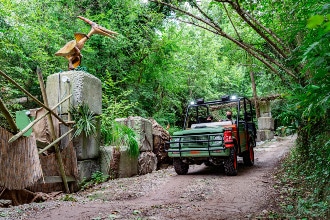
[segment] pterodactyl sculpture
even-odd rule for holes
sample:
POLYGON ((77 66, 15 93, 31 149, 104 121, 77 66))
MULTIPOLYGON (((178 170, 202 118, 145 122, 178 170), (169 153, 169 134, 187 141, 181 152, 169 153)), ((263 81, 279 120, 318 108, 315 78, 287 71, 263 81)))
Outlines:
POLYGON ((88 34, 76 33, 74 34, 75 38, 76 39, 69 42, 57 52, 54 54, 57 56, 62 56, 68 59, 69 60, 68 69, 72 70, 76 68, 80 65, 82 57, 81 50, 83 47, 86 41, 94 34, 98 34, 110 37, 111 38, 115 38, 115 35, 119 34, 113 31, 109 30, 108 30, 100 26, 94 22, 81 16, 77 17, 82 20, 91 25, 91 29, 89 33, 88 34))

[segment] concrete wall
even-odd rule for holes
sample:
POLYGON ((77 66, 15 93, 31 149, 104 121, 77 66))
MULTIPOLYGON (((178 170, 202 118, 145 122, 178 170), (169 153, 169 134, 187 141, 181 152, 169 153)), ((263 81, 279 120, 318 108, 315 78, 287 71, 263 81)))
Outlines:
MULTIPOLYGON (((59 115, 66 121, 68 116, 69 108, 84 103, 88 105, 91 111, 98 115, 102 113, 102 86, 101 81, 92 75, 82 71, 67 71, 50 75, 47 79, 46 90, 50 107, 54 106, 70 94, 74 95, 57 109, 59 115)), ((156 170, 157 164, 157 158, 153 152, 153 132, 152 123, 148 120, 141 117, 129 117, 124 119, 118 119, 117 121, 126 125, 134 130, 136 134, 140 153, 139 158, 133 158, 127 154, 127 147, 121 146, 120 149, 121 154, 119 168, 119 177, 128 177, 139 174, 142 175, 156 170)), ((80 181, 85 178, 89 179, 94 172, 100 170, 105 174, 109 174, 109 167, 112 156, 113 150, 112 146, 100 148, 100 122, 97 123, 97 135, 87 137, 81 135, 73 140, 73 144, 76 151, 79 179, 80 181)), ((63 134, 69 130, 65 125, 60 125, 60 133, 63 134)), ((60 144, 63 149, 69 142, 69 138, 65 138, 60 144)))
MULTIPOLYGON (((153 172, 157 167, 157 159, 156 155, 152 152, 153 148, 153 130, 151 121, 138 116, 134 117, 130 116, 132 117, 116 119, 117 122, 125 125, 132 129, 135 133, 137 137, 137 140, 140 153, 138 158, 133 158, 128 155, 126 147, 120 146, 120 153, 121 151, 120 161, 118 173, 119 173, 119 178, 125 177, 129 177, 135 175, 142 175, 153 172)), ((108 174, 110 167, 109 167, 113 152, 113 146, 105 146, 101 148, 101 157, 100 155, 101 163, 101 171, 108 174)))

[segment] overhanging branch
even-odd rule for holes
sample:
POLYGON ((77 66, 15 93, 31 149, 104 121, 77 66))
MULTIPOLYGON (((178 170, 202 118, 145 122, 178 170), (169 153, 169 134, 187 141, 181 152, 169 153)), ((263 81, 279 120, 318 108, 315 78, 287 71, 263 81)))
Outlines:
MULTIPOLYGON (((196 7, 199 11, 206 19, 193 14, 178 7, 174 5, 158 0, 149 0, 152 2, 165 5, 171 8, 199 21, 212 28, 213 29, 207 28, 195 22, 191 22, 179 19, 182 22, 188 23, 193 25, 204 29, 221 36, 231 41, 246 51, 251 55, 267 66, 270 70, 276 74, 284 81, 283 77, 273 65, 274 65, 285 71, 285 72, 296 80, 298 79, 292 71, 288 69, 283 65, 275 59, 264 53, 258 50, 251 45, 240 40, 234 38, 226 33, 199 7, 196 7)), ((261 37, 265 36, 266 38, 265 40, 269 43, 267 40, 268 38, 271 43, 272 41, 257 28, 256 30, 261 37)), ((215 0, 221 2, 234 3, 231 1, 227 1, 215 0)), ((249 21, 249 25, 256 27, 249 21)))

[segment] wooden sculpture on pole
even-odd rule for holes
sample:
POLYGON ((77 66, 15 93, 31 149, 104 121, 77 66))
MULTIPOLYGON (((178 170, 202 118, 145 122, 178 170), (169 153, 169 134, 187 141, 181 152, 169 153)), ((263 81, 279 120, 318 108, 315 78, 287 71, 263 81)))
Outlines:
POLYGON ((83 47, 86 41, 94 34, 98 34, 106 36, 111 38, 115 38, 115 37, 118 33, 115 32, 107 29, 103 27, 88 19, 81 16, 77 17, 82 20, 91 25, 91 29, 89 33, 87 35, 82 33, 76 33, 74 34, 75 38, 76 39, 69 42, 57 52, 54 54, 57 56, 62 56, 68 59, 69 60, 68 69, 72 70, 76 68, 80 65, 82 57, 81 50, 83 47))

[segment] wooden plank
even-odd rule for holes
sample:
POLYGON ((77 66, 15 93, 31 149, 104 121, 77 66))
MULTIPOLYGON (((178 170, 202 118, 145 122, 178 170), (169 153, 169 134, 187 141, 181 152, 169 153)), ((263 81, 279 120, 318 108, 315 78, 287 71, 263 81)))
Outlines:
MULTIPOLYGON (((39 180, 38 183, 62 183, 63 181, 62 182, 62 177, 60 176, 44 176, 44 178, 39 180)), ((66 176, 67 182, 74 182, 77 180, 74 177, 70 176, 66 176)))

